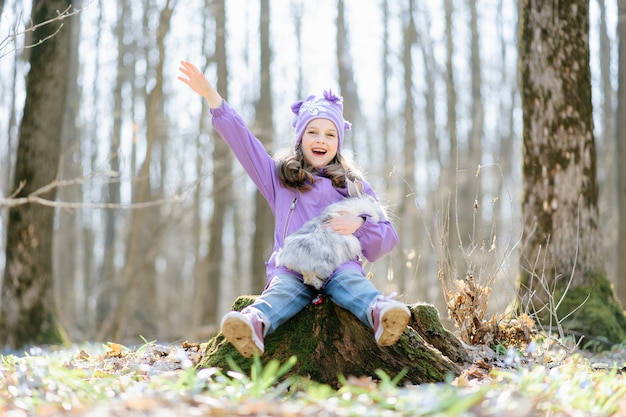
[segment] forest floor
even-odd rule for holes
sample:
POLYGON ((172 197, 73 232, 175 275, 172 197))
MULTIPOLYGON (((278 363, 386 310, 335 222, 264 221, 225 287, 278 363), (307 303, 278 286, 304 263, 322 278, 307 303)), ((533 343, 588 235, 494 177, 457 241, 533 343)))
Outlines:
POLYGON ((145 342, 137 347, 127 347, 113 343, 102 345, 89 344, 60 349, 31 348, 22 355, 7 354, 0 356, 0 414, 9 417, 44 416, 76 416, 93 417, 118 416, 408 416, 626 416, 626 348, 622 345, 598 354, 569 348, 554 342, 547 349, 535 342, 523 349, 493 349, 483 346, 467 346, 474 362, 465 366, 462 375, 437 384, 398 386, 394 376, 381 373, 378 379, 346 377, 338 390, 301 378, 280 378, 289 368, 288 364, 269 363, 264 365, 256 358, 250 375, 210 368, 198 370, 195 366, 202 358, 202 346, 193 343, 165 344, 145 342))

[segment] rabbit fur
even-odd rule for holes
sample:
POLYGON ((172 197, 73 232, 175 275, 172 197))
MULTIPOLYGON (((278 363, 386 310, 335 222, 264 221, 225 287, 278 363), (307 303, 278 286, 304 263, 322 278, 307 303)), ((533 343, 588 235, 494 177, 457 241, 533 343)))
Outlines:
POLYGON ((339 212, 347 212, 357 216, 364 214, 370 215, 370 220, 377 222, 388 219, 384 209, 371 195, 356 192, 356 196, 345 198, 326 207, 321 214, 304 223, 302 227, 288 236, 285 240, 283 247, 277 255, 277 265, 286 267, 298 273, 302 274, 304 283, 320 289, 326 279, 340 266, 346 262, 356 258, 362 253, 360 243, 357 237, 351 234, 345 235, 337 233, 330 227, 325 227, 324 223, 332 217, 339 216, 339 212))

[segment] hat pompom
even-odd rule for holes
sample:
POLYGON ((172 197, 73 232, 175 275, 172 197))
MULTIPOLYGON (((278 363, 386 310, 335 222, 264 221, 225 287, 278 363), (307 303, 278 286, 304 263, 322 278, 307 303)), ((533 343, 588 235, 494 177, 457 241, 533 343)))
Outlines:
POLYGON ((291 109, 293 113, 297 116, 299 115, 300 109, 302 105, 304 102, 303 100, 299 100, 291 105, 291 109))
POLYGON ((323 92, 324 98, 325 100, 335 104, 339 104, 343 101, 342 97, 337 96, 331 91, 333 90, 326 90, 323 92))
MULTIPOLYGON (((297 116, 299 116, 300 110, 304 102, 303 99, 292 104, 291 107, 292 112, 297 116)), ((294 121, 293 119, 292 126, 295 128, 298 120, 297 117, 294 121)))

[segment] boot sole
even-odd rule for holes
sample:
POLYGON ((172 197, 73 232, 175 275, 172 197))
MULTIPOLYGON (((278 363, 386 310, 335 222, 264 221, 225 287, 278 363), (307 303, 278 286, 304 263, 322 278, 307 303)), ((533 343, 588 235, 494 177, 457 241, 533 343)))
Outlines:
POLYGON ((384 314, 381 320, 381 325, 383 329, 383 332, 378 342, 379 346, 390 346, 396 344, 400 337, 401 337, 409 322, 410 318, 405 309, 399 307, 395 308, 392 308, 384 314))
POLYGON ((255 344, 252 337, 252 329, 244 322, 236 318, 227 318, 222 324, 222 333, 224 336, 235 348, 243 357, 249 358, 253 357, 255 352, 261 354, 263 353, 255 344))

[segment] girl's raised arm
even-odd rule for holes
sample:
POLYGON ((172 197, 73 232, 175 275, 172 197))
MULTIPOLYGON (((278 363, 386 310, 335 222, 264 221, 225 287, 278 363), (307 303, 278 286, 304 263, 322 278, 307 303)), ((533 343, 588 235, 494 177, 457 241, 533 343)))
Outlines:
POLYGON ((178 79, 186 84, 195 92, 205 98, 208 103, 210 108, 217 108, 221 106, 222 102, 222 98, 215 88, 211 85, 202 72, 195 66, 191 63, 186 61, 181 61, 181 65, 179 69, 183 76, 179 76, 178 79))

